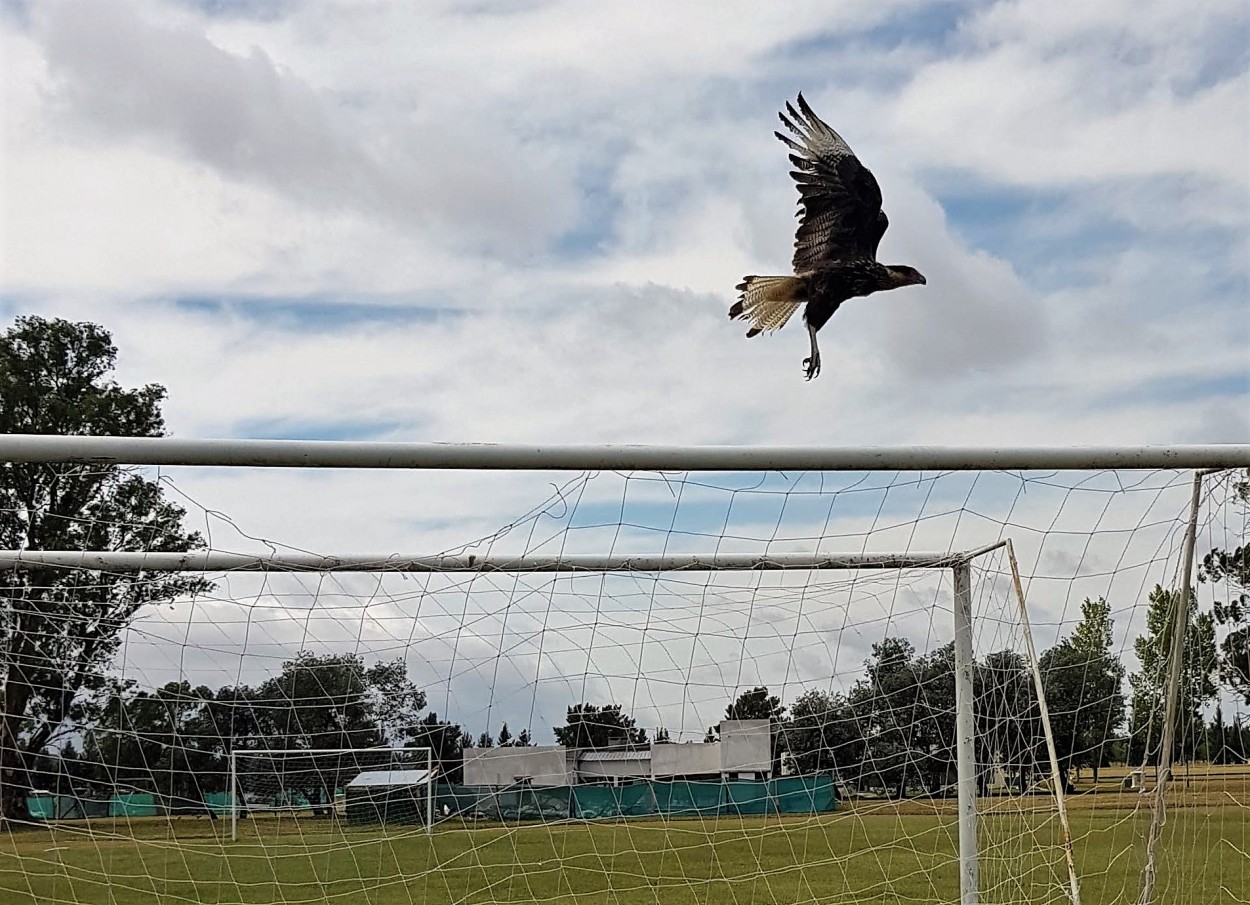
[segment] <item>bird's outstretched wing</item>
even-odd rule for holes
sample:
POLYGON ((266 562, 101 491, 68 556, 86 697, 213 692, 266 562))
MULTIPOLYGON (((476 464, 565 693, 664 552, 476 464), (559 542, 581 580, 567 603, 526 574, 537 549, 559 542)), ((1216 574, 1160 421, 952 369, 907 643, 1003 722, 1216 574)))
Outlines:
POLYGON ((800 223, 796 236, 793 264, 796 273, 804 273, 825 262, 847 258, 866 257, 875 259, 878 245, 888 225, 888 219, 881 209, 882 199, 879 185, 871 172, 862 165, 843 138, 815 114, 800 93, 797 98, 798 110, 786 103, 787 114, 780 114, 781 121, 797 140, 779 132, 774 134, 792 150, 790 159, 797 169, 791 172, 800 193, 800 223))

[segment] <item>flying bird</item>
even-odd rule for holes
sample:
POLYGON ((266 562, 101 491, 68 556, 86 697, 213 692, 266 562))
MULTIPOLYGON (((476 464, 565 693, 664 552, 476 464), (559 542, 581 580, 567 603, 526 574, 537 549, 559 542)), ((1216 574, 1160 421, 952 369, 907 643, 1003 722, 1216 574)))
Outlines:
POLYGON ((878 264, 877 247, 888 226, 879 186, 873 174, 861 163, 843 138, 814 113, 800 92, 797 98, 798 110, 788 102, 780 120, 795 139, 776 131, 775 135, 792 150, 789 159, 797 169, 791 172, 800 194, 793 266, 794 276, 746 276, 737 287, 741 295, 729 310, 730 318, 750 321, 747 337, 782 328, 802 304, 810 340, 810 356, 803 363, 808 381, 820 373, 821 363, 816 334, 846 299, 925 282, 926 278, 911 266, 878 264))

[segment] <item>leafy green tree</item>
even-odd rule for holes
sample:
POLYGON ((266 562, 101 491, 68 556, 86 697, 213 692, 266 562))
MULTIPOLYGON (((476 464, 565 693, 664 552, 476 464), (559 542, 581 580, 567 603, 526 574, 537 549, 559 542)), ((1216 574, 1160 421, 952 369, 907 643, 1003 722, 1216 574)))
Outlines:
MULTIPOLYGON (((1219 645, 1220 678, 1250 706, 1250 544, 1243 535, 1242 543, 1233 549, 1215 548, 1204 556, 1198 575, 1199 582, 1225 583, 1227 595, 1225 600, 1215 602, 1213 612, 1216 622, 1228 632, 1219 645)), ((1250 468, 1244 473, 1245 479, 1234 483, 1232 489, 1233 500, 1242 510, 1244 516, 1250 517, 1250 468)))
MULTIPOLYGON (((1157 585, 1150 594, 1146 616, 1146 633, 1136 639, 1134 646, 1141 668, 1131 676, 1133 720, 1130 729, 1130 760, 1157 763, 1162 739, 1162 720, 1166 703, 1166 693, 1175 608, 1179 600, 1178 593, 1167 591, 1157 585)), ((1201 709, 1217 695, 1215 679, 1219 669, 1213 613, 1199 613, 1192 591, 1183 645, 1177 715, 1172 757, 1183 761, 1192 759, 1199 747, 1205 730, 1201 709)))
POLYGON ((799 697, 790 708, 790 720, 785 728, 785 748, 797 773, 806 774, 832 771, 849 777, 863 759, 864 739, 853 709, 845 696, 813 689, 799 697))
POLYGON ((494 740, 489 731, 483 731, 478 738, 476 747, 481 748, 494 748, 494 740))
POLYGON ((647 741, 645 730, 636 727, 633 719, 624 713, 622 705, 614 704, 600 706, 588 703, 581 703, 567 707, 566 725, 555 728, 554 733, 558 743, 569 748, 603 749, 619 744, 643 744, 647 741))
POLYGON ((533 746, 529 730, 524 728, 518 735, 513 744, 517 747, 529 747, 533 746))
POLYGON ((856 778, 859 787, 881 787, 893 792, 899 798, 906 797, 910 780, 917 778, 912 742, 920 682, 918 659, 910 642, 901 637, 886 637, 882 642, 873 644, 871 657, 866 663, 866 676, 852 688, 850 700, 856 719, 864 732, 864 757, 856 778))
MULTIPOLYGON (((0 572, 0 813, 0 820, 25 819, 31 760, 80 723, 89 698, 103 688, 105 669, 117 650, 125 630, 142 605, 205 591, 212 586, 200 577, 166 574, 123 574, 29 567, 0 572)), ((111 379, 117 352, 109 333, 98 325, 22 316, 0 339, 0 433, 156 437, 165 433, 160 407, 166 391, 155 383, 129 390, 111 379)), ((0 463, 0 548, 42 550, 186 551, 204 546, 200 536, 183 528, 184 509, 164 499, 160 485, 134 470, 102 462, 82 463, 0 463)))
POLYGON ((950 642, 917 661, 916 670, 918 675, 917 700, 911 731, 910 746, 917 755, 917 766, 929 794, 933 795, 954 785, 957 770, 955 676, 954 643, 950 642))
POLYGON ((389 661, 379 661, 367 669, 364 676, 366 685, 365 700, 368 716, 377 725, 380 739, 383 744, 398 745, 405 743, 421 719, 420 712, 426 705, 426 694, 408 678, 407 665, 402 656, 389 661))
POLYGON ((1125 700, 1123 692, 1124 667, 1113 651, 1113 622, 1106 599, 1087 599, 1082 603, 1082 618, 1071 635, 1043 654, 1040 662, 1057 753, 1067 782, 1071 783, 1071 770, 1087 766, 1092 768, 1096 783, 1099 768, 1107 764, 1111 747, 1125 718, 1125 700))
POLYGON ((509 747, 513 745, 513 737, 508 727, 506 721, 502 725, 497 742, 499 747, 509 747))
POLYGON ((133 684, 113 681, 108 685, 84 739, 87 759, 98 767, 96 778, 110 790, 154 792, 162 796, 168 809, 202 812, 205 793, 225 791, 228 758, 218 739, 206 729, 213 693, 206 687, 193 688, 186 682, 171 682, 154 691, 136 690, 133 684))
POLYGON ((758 686, 740 694, 726 709, 725 718, 731 720, 768 720, 772 722, 784 721, 786 708, 781 704, 780 698, 770 693, 766 686, 758 686))
POLYGON ((281 673, 263 682, 256 690, 253 702, 262 739, 257 740, 257 747, 271 749, 320 749, 376 747, 383 743, 382 731, 377 717, 368 671, 358 654, 318 654, 301 650, 293 659, 282 664, 281 673))
MULTIPOLYGON (((432 748, 436 772, 442 781, 453 783, 463 782, 463 751, 472 744, 465 746, 464 740, 472 738, 457 724, 440 720, 437 713, 431 712, 414 727, 410 735, 408 745, 414 747, 432 748)), ((483 733, 488 740, 489 734, 483 733)))
MULTIPOLYGON (((1039 756, 1043 755, 1041 724, 1034 683, 1023 656, 1015 651, 1004 650, 987 654, 975 671, 975 711, 977 726, 978 764, 985 768, 997 765, 1010 777, 1014 777, 1021 795, 1027 790, 1039 756)), ((983 771, 979 778, 984 793, 988 773, 983 771)))

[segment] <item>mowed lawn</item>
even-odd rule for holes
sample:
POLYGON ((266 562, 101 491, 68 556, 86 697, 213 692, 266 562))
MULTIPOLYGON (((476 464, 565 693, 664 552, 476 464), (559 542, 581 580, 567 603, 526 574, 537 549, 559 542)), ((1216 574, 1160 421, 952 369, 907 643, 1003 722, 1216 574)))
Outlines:
MULTIPOLYGON (((617 822, 480 828, 440 828, 432 838, 409 830, 336 828, 319 820, 247 821, 238 843, 217 835, 229 831, 225 822, 194 818, 76 822, 0 836, 0 903, 38 903, 341 903, 384 905, 395 903, 637 903, 725 905, 732 903, 957 903, 956 826, 949 813, 914 814, 855 807, 820 817, 617 822)), ((1163 842, 1156 901, 1173 905, 1250 902, 1250 810, 1237 803, 1222 806, 1191 806, 1170 810, 1163 842)), ((988 903, 1064 902, 1062 867, 1054 818, 1010 812, 982 817, 982 901, 988 903)), ((1140 887, 1148 810, 1076 807, 1072 813, 1084 905, 1136 902, 1140 887)))

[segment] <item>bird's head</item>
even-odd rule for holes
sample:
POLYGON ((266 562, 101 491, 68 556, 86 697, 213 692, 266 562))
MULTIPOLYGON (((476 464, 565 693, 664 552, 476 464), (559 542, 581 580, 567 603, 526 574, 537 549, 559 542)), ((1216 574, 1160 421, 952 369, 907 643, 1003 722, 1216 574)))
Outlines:
POLYGON ((912 267, 904 265, 892 265, 886 268, 893 281, 894 287, 900 287, 910 285, 925 285, 927 282, 926 278, 918 271, 912 267))

